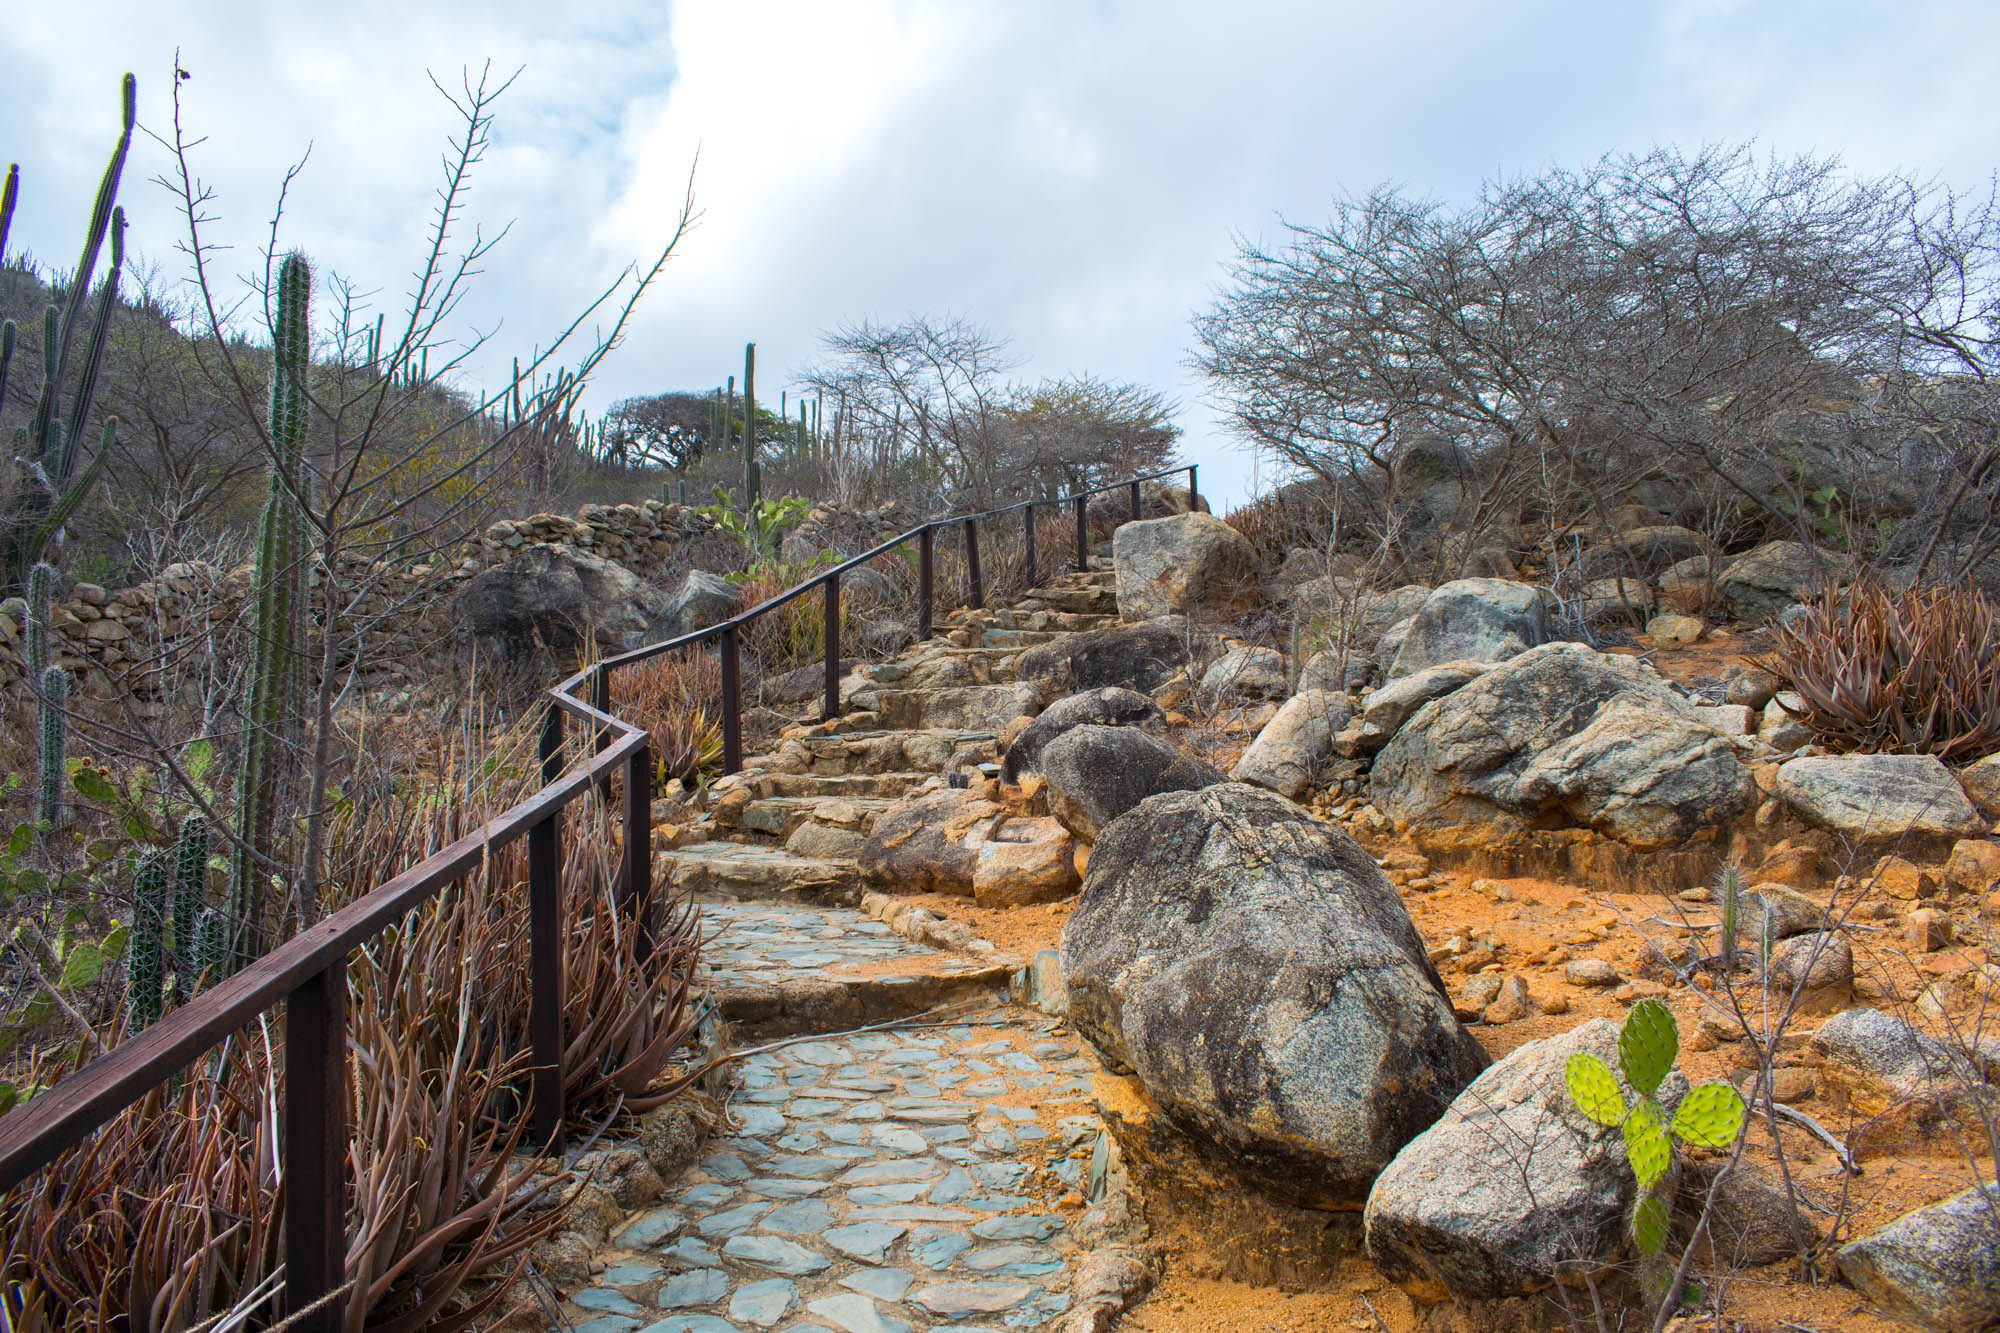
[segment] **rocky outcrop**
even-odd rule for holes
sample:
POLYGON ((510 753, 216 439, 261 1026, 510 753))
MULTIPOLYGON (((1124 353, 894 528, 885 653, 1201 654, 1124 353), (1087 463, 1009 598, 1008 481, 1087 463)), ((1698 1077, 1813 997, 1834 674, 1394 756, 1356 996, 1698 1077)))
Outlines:
POLYGON ((1834 553, 1819 552, 1799 542, 1775 541, 1760 546, 1726 564, 1716 579, 1716 590, 1729 610, 1741 620, 1756 621, 1771 619, 1790 605, 1809 597, 1827 575, 1844 571, 1845 561, 1834 553))
POLYGON ((1246 646, 1231 650, 1219 658, 1202 673, 1197 690, 1204 698, 1217 703, 1232 699, 1260 699, 1283 698, 1288 691, 1283 656, 1274 649, 1246 646))
POLYGON ((1155 690, 1189 663, 1192 629, 1182 617, 1168 617, 1140 623, 1065 635, 1024 652, 1017 661, 1018 679, 1035 684, 1048 697, 1104 687, 1120 687, 1144 693, 1155 690))
POLYGON ((735 615, 739 588, 726 579, 706 571, 695 570, 689 572, 667 604, 666 615, 671 634, 684 634, 716 625, 735 615))
MULTIPOLYGON (((1086 526, 1092 537, 1101 539, 1112 537, 1118 528, 1135 520, 1132 511, 1129 487, 1120 487, 1091 496, 1086 506, 1086 526)), ((1155 481, 1141 483, 1141 501, 1138 521, 1146 521, 1192 512, 1209 512, 1206 499, 1192 504, 1187 487, 1155 481)))
POLYGON ((1373 772, 1374 799, 1400 831, 1454 845, 1495 843, 1545 822, 1551 810, 1641 850, 1663 847, 1744 815, 1754 802, 1755 785, 1728 738, 1697 719, 1689 706, 1644 665, 1569 642, 1531 649, 1417 711, 1378 755, 1373 772))
POLYGON ((1808 822, 1858 842, 1881 842, 1905 837, 1960 838, 1984 832, 1987 825, 1945 765, 1931 755, 1848 755, 1800 758, 1787 761, 1778 770, 1776 792, 1782 800, 1808 822))
POLYGON ((1041 768, 1047 781, 1051 809, 1062 824, 1087 841, 1097 838, 1105 826, 1147 798, 1163 792, 1193 790, 1225 781, 1220 772, 1160 739, 1132 728, 1084 725, 1069 729, 1042 751, 1041 768))
POLYGON ((1063 956, 1072 1022, 1112 1063, 1132 1070, 1164 1115, 1223 1162, 1287 1202, 1316 1207, 1352 1207, 1399 1148, 1424 1129, 1485 1064, 1484 1052, 1459 1023, 1395 890, 1367 854, 1346 835, 1271 793, 1229 784, 1153 797, 1105 829, 1094 848, 1085 888, 1063 931, 1063 956))
POLYGON ((1246 538, 1226 523, 1207 514, 1192 513, 1122 525, 1114 536, 1113 559, 1117 577, 1117 603, 1120 614, 1126 621, 1141 621, 1168 615, 1195 614, 1211 619, 1229 619, 1256 606, 1261 601, 1255 552, 1246 538))
POLYGON ((914 793, 878 815, 857 858, 864 872, 904 893, 931 891, 971 897, 983 905, 1009 906, 1067 896, 1078 884, 1072 836, 1053 818, 1012 816, 981 789, 942 787, 914 793))
POLYGON ((1490 663, 1462 661, 1441 664, 1397 679, 1368 694, 1363 701, 1359 728, 1352 739, 1356 752, 1371 753, 1380 749, 1423 705, 1454 692, 1486 672, 1490 663))
POLYGON ((1430 594, 1407 631, 1386 676, 1391 681, 1437 665, 1457 661, 1502 662, 1543 643, 1550 637, 1546 609, 1540 591, 1529 586, 1498 579, 1463 579, 1444 584, 1430 594))
POLYGON ((1974 1333, 2000 1322, 2000 1187, 1987 1185, 1968 1189, 1935 1204, 1914 1211, 1842 1248, 1837 1255, 1841 1275, 1886 1315, 1944 1333, 1974 1333))
POLYGON ((541 648, 572 656, 587 644, 623 651, 672 632, 672 602, 662 590, 643 581, 623 566, 578 549, 541 544, 521 548, 503 564, 472 579, 458 595, 453 611, 461 631, 473 639, 484 656, 503 661, 517 660, 541 648))
POLYGON ((1303 690, 1286 702, 1264 727, 1230 772, 1230 780, 1264 787, 1290 798, 1296 798, 1309 787, 1316 773, 1335 756, 1333 740, 1353 715, 1354 707, 1348 695, 1318 690, 1303 690))
MULTIPOLYGON (((1588 1050, 1615 1071, 1628 1103, 1635 1095, 1620 1071, 1616 1026, 1599 1018, 1564 1034, 1523 1045, 1476 1078, 1437 1122, 1396 1155, 1370 1190, 1364 1215, 1367 1250, 1378 1269, 1422 1299, 1494 1299, 1541 1290, 1567 1265, 1598 1266, 1618 1260, 1626 1245, 1626 1213, 1633 1201, 1634 1181, 1619 1132, 1593 1124, 1569 1101, 1563 1067, 1571 1054, 1588 1050)), ((1657 1095, 1670 1112, 1687 1090, 1686 1078, 1675 1070, 1657 1095)))
POLYGON ((1056 738, 1080 725, 1129 726, 1162 735, 1166 726, 1163 712, 1150 697, 1122 687, 1106 687, 1066 696, 1047 706, 1008 746, 1003 763, 1002 777, 1013 784, 1027 773, 1037 771, 1043 750, 1056 738))
POLYGON ((1628 575, 1646 579, 1689 560, 1706 559, 1714 548, 1706 538, 1691 529, 1673 525, 1649 525, 1626 530, 1610 541, 1587 551, 1582 564, 1584 578, 1595 579, 1628 575))

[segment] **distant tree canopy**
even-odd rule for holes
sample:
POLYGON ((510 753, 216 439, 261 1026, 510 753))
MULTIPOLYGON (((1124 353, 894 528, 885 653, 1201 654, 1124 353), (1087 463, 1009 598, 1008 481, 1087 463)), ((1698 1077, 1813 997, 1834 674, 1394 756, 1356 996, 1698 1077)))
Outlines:
POLYGON ((831 489, 845 499, 887 494, 917 499, 935 508, 977 508, 1057 495, 1069 489, 1167 465, 1180 432, 1170 419, 1176 406, 1144 387, 1079 377, 1018 386, 1005 378, 1018 364, 1005 339, 968 320, 919 317, 897 325, 857 323, 823 336, 826 359, 802 373, 801 381, 818 392, 836 422, 830 459, 831 489))
POLYGON ((629 467, 661 466, 682 473, 722 443, 711 438, 715 425, 712 395, 707 392, 673 391, 653 395, 629 397, 614 404, 604 416, 606 461, 629 467))
POLYGON ((1766 525, 1825 528, 1825 495, 1838 495, 1845 529, 1885 548, 1927 547, 1978 530, 1966 559, 1993 551, 2000 457, 1992 386, 2000 296, 1994 211, 1913 176, 1852 177, 1830 159, 1763 160, 1744 147, 1607 158, 1586 168, 1488 184, 1463 207, 1412 198, 1393 188, 1339 201, 1324 225, 1289 224, 1282 248, 1242 244, 1228 288, 1196 320, 1196 359, 1242 437, 1381 506, 1400 450, 1442 440, 1464 452, 1489 498, 1537 496, 1547 512, 1579 514, 1635 489, 1755 514, 1766 525))

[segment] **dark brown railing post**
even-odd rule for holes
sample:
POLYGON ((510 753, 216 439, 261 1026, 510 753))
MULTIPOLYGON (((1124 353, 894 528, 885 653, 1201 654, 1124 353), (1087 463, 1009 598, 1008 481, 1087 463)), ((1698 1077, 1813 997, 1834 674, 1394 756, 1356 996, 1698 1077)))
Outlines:
POLYGON ((1200 507, 1200 500, 1196 482, 1197 465, 1190 465, 1187 470, 1188 474, 1189 503, 1190 511, 1198 511, 1200 507))
POLYGON ((918 640, 923 641, 930 639, 933 633, 933 605, 934 527, 927 524, 920 530, 919 541, 918 640))
POLYGON ((1087 571, 1089 545, 1086 514, 1086 496, 1079 494, 1074 499, 1075 534, 1076 540, 1076 569, 1080 572, 1087 571))
POLYGON ((544 785, 552 783, 561 776, 564 767, 563 756, 564 719, 562 709, 551 703, 547 709, 540 739, 541 778, 544 785))
POLYGON ((283 1106, 285 1293, 291 1328, 319 1333, 335 1333, 342 1326, 343 1299, 331 1296, 345 1280, 345 1162, 347 1145, 346 1030, 346 962, 343 956, 290 990, 284 1021, 286 1091, 283 1106))
POLYGON ((642 746, 628 757, 625 777, 624 856, 621 914, 637 931, 636 950, 638 959, 642 961, 650 955, 653 933, 651 818, 653 763, 650 746, 642 746))
POLYGON ((530 1031, 533 1099, 536 1135, 545 1152, 560 1153, 565 1113, 562 1064, 564 1013, 562 950, 560 923, 561 807, 548 810, 529 830, 530 988, 530 1031))
POLYGON ((823 720, 830 721, 840 714, 839 690, 841 676, 840 665, 841 649, 840 626, 840 574, 834 573, 826 577, 824 614, 825 662, 824 680, 825 690, 823 720))
POLYGON ((1130 498, 1131 520, 1135 522, 1140 521, 1142 514, 1142 500, 1141 483, 1135 480, 1130 483, 1130 498))
POLYGON ((983 585, 980 563, 976 519, 968 518, 965 522, 965 550, 968 567, 969 587, 968 603, 974 609, 983 608, 983 585))
POLYGON ((1027 585, 1032 588, 1036 583, 1036 535, 1034 506, 1031 502, 1024 507, 1025 523, 1025 572, 1027 585))
POLYGON ((722 684, 723 766, 725 775, 739 772, 742 766, 742 749, 740 703, 740 665, 738 627, 732 623, 723 627, 720 647, 722 684))
MULTIPOLYGON (((591 704, 600 713, 609 714, 611 710, 610 670, 601 665, 592 673, 591 704)), ((612 736, 609 728, 600 722, 595 729, 595 751, 601 753, 612 744, 612 736)), ((600 793, 609 794, 611 777, 608 771, 597 780, 600 793)))

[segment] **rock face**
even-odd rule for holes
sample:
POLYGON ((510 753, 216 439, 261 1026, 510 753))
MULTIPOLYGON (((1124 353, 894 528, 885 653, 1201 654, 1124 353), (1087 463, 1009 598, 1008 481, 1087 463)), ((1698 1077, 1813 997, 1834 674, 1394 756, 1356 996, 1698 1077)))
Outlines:
POLYGON ((1231 784, 1153 797, 1107 828, 1094 849, 1084 890, 1063 931, 1063 956, 1072 1022, 1113 1062, 1132 1069, 1164 1115, 1228 1164, 1285 1201, 1312 1207, 1352 1207, 1400 1146, 1421 1132, 1486 1063, 1483 1051, 1459 1023, 1396 892, 1366 853, 1344 834, 1269 792, 1231 784))
POLYGON ((706 571, 691 570, 668 604, 667 613, 677 635, 709 627, 728 619, 735 613, 738 589, 725 579, 706 571))
POLYGON ((1936 1204, 1912 1212, 1839 1250, 1838 1263, 1842 1276, 1874 1304, 1893 1317, 1951 1333, 1973 1333, 2000 1321, 2000 1188, 1985 1186, 1961 1192, 1936 1204))
POLYGON ((1792 759, 1778 769, 1777 794, 1804 819, 1841 835, 1863 841, 1878 841, 1910 835, 1957 838, 1984 832, 1986 824, 1944 764, 1930 755, 1848 755, 1792 759))
POLYGON ((475 576, 459 594, 454 607, 457 624, 473 638, 482 655, 513 661, 542 647, 564 655, 577 653, 589 639, 602 647, 622 651, 671 634, 674 625, 669 597, 622 566, 579 550, 553 545, 523 546, 502 565, 475 576))
POLYGON ((1316 771, 1334 756, 1333 739, 1353 715, 1353 705, 1347 695, 1317 690, 1304 690, 1287 701, 1261 731, 1231 771, 1231 780, 1264 787, 1294 799, 1307 788, 1316 771))
POLYGON ((1008 906, 1066 896, 1077 885, 1072 837, 1055 819, 1011 816, 978 789, 942 788, 916 792, 879 814, 857 859, 865 872, 906 892, 934 891, 972 897, 983 905, 1008 906))
MULTIPOLYGON (((1528 1293, 1546 1287, 1563 1264, 1613 1262, 1625 1246, 1625 1215, 1633 1200, 1634 1183, 1620 1133, 1595 1125, 1573 1107, 1565 1090, 1564 1063, 1577 1051, 1590 1051, 1618 1072, 1617 1028, 1600 1018, 1564 1034, 1523 1045, 1480 1075, 1451 1105, 1442 1118, 1402 1150, 1374 1183, 1363 1215, 1367 1250, 1382 1272, 1423 1299, 1491 1299, 1528 1293)), ((1677 1070, 1659 1090, 1669 1114, 1688 1084, 1677 1070)), ((1619 1073, 1621 1089, 1629 1104, 1634 1092, 1619 1073)))
POLYGON ((1105 826, 1149 797, 1164 792, 1200 789, 1226 780, 1220 772, 1160 739, 1132 728, 1083 725, 1068 730, 1043 749, 1041 763, 1054 813, 1067 828, 1086 840, 1094 840, 1105 826))
POLYGON ((1140 728, 1158 734, 1165 730, 1164 712, 1148 696, 1120 687, 1106 687, 1066 696, 1049 705, 1013 740, 1004 757, 1002 775, 1006 782, 1017 783, 1024 774, 1037 771, 1043 750, 1056 738, 1079 725, 1127 726, 1140 728))
POLYGON ((1207 514, 1190 513, 1122 525, 1114 535, 1113 556, 1117 579, 1117 603, 1121 616, 1130 622, 1195 612, 1224 619, 1254 607, 1260 600, 1255 552, 1247 539, 1228 524, 1207 514))
POLYGON ((1874 1083, 1901 1097, 1921 1097, 1941 1092, 1967 1073, 1947 1048, 1904 1019, 1871 1008, 1861 1007, 1842 1011, 1822 1023, 1811 1039, 1810 1050, 1820 1061, 1838 1066, 1849 1081, 1862 1080, 1874 1083))
POLYGON ((1425 704, 1454 692, 1489 670, 1488 663, 1464 661, 1440 664, 1398 679, 1367 695, 1364 700, 1357 748, 1366 752, 1378 751, 1413 714, 1425 704))
POLYGON ((1746 813, 1755 798, 1755 784, 1728 739, 1701 722, 1667 685, 1636 661, 1598 653, 1580 644, 1561 643, 1532 649, 1417 711, 1379 754, 1372 773, 1375 800, 1401 831, 1486 842, 1524 831, 1554 807, 1581 823, 1641 849, 1662 847, 1746 813))
POLYGON ((1017 662, 1018 679, 1034 683, 1048 695, 1115 686, 1144 693, 1154 690, 1190 661, 1190 628, 1184 620, 1174 617, 1094 631, 1068 634, 1024 652, 1017 662))
POLYGON ((1839 558, 1829 553, 1816 554, 1812 549, 1798 542, 1776 541, 1759 546, 1725 565, 1716 581, 1717 590, 1724 602, 1738 618, 1753 621, 1767 620, 1812 593, 1824 575, 1835 572, 1839 558))
POLYGON ((1432 592, 1416 615, 1386 675, 1392 681, 1444 663, 1467 660, 1485 662, 1502 662, 1545 642, 1549 636, 1546 609, 1538 589, 1499 579, 1465 579, 1448 582, 1432 592))

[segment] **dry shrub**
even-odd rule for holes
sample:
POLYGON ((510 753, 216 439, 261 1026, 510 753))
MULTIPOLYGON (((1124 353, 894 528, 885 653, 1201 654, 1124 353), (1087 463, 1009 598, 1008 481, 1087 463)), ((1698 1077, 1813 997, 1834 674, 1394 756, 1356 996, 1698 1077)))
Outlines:
MULTIPOLYGON (((808 592, 744 625, 740 640, 742 649, 767 677, 778 675, 824 659, 824 598, 816 592, 808 592)), ((795 586, 816 572, 810 568, 768 563, 752 570, 741 579, 736 610, 741 614, 795 586)))
POLYGON ((1330 488, 1318 483, 1299 483, 1275 490, 1227 514, 1223 520, 1243 535, 1268 565, 1279 565, 1293 549, 1325 550, 1332 545, 1334 508, 1330 488))
POLYGON ((716 762, 722 749, 720 659, 707 647, 666 653, 612 673, 612 709, 617 716, 649 732, 652 753, 657 762, 656 781, 674 778, 689 781, 716 762))
POLYGON ((2000 749, 2000 620, 1992 603, 1975 589, 1960 587, 1891 591, 1875 581, 1861 580, 1842 590, 1830 584, 1805 603, 1803 611, 1777 623, 1772 669, 1803 700, 1798 716, 1823 744, 1834 750, 1930 754, 1965 763, 2000 749))
MULTIPOLYGON (((523 1188, 537 1163, 515 1154, 529 1125, 526 846, 522 839, 354 953, 349 964, 350 1119, 347 1330, 456 1330, 488 1322, 507 1278, 518 1275, 528 1249, 562 1224, 564 1212, 545 1192, 523 1188)), ((274 1137, 283 1076, 281 1054, 271 1050, 273 1014, 205 1057, 0 1203, 0 1299, 9 1328, 132 1326, 181 1331, 225 1312, 267 1323, 281 1260, 276 1239, 282 1201, 274 1137)), ((562 1067, 573 1131, 589 1135, 622 1110, 642 1110, 678 1095, 693 1079, 685 1048, 697 1021, 688 994, 700 944, 698 918, 687 900, 655 902, 642 929, 620 905, 615 872, 619 836, 616 793, 586 797, 566 812, 562 895, 567 1035, 562 1067)), ((369 893, 396 871, 468 832, 540 785, 534 714, 501 729, 471 712, 417 771, 405 771, 396 789, 344 808, 337 823, 330 909, 369 893)))

